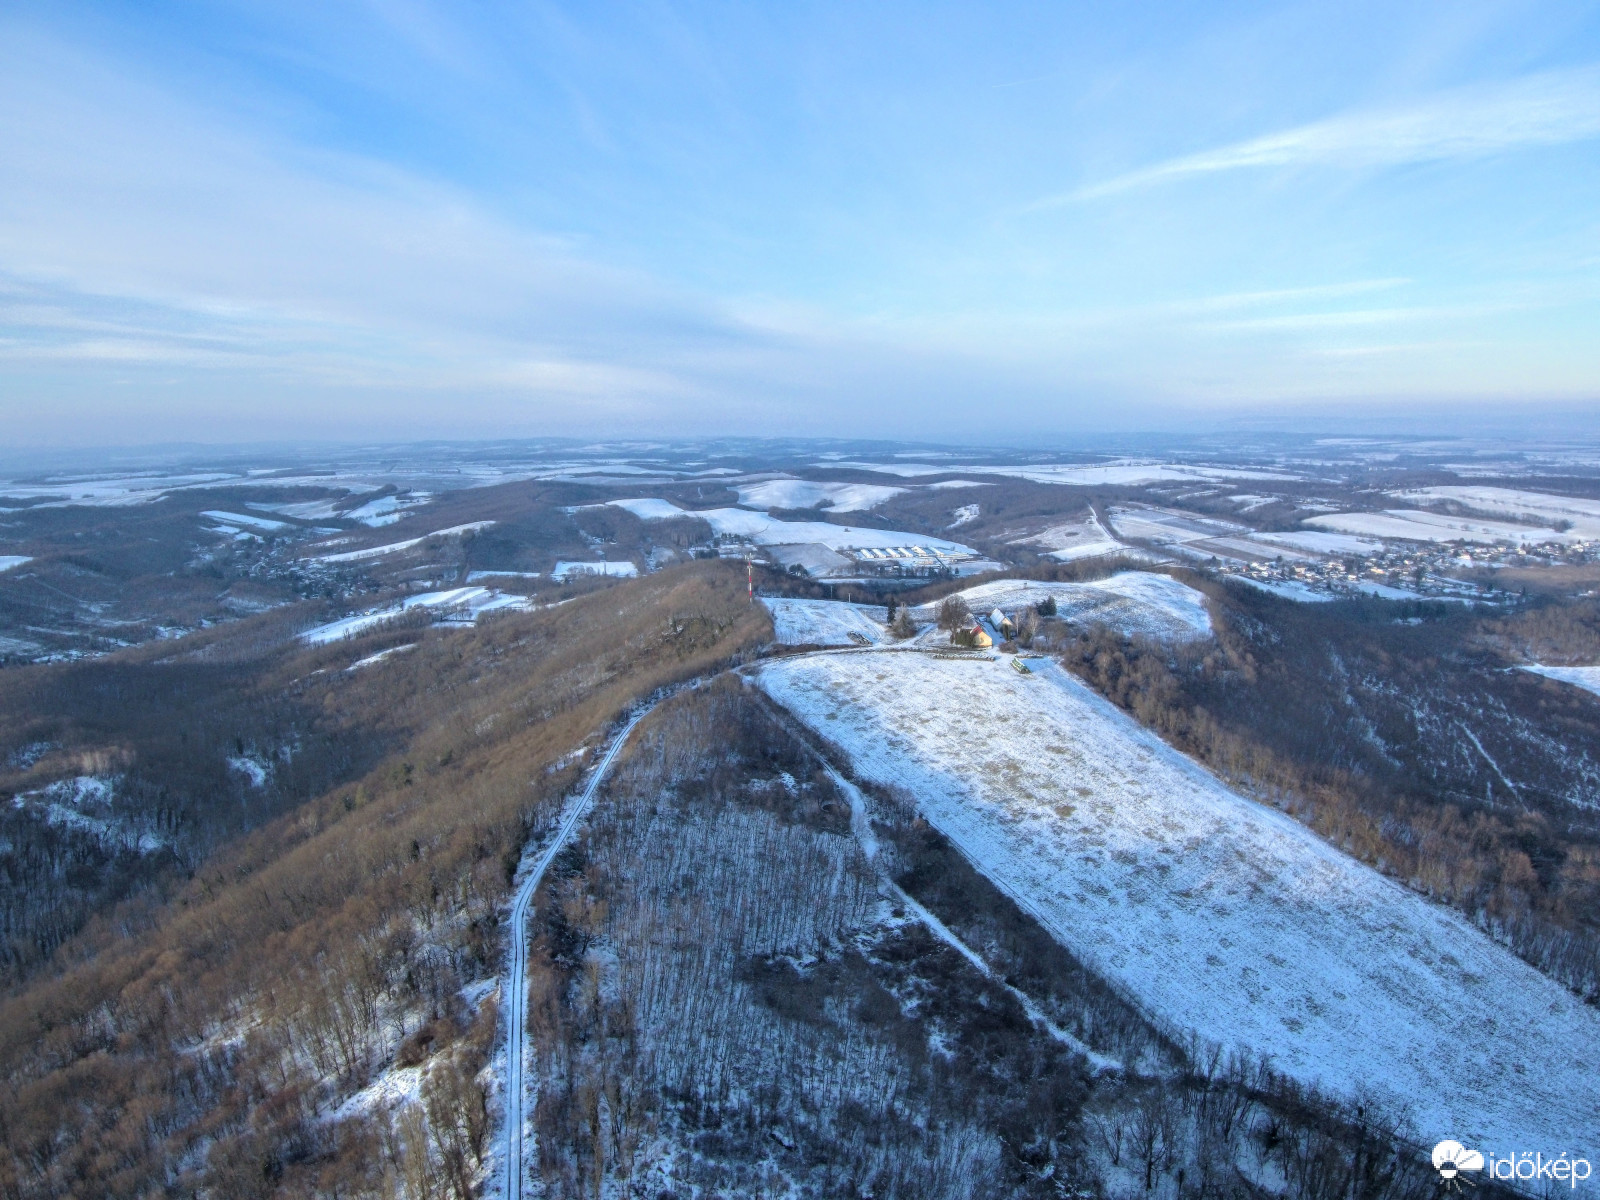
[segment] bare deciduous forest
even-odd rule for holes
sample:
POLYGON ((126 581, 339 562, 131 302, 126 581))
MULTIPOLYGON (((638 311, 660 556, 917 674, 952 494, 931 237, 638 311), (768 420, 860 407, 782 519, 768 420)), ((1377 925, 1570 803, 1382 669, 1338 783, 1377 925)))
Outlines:
POLYGON ((1592 1003, 1600 996, 1600 702, 1579 690, 1518 669, 1500 647, 1537 645, 1544 654, 1582 655, 1595 646, 1595 605, 1547 606, 1492 621, 1442 605, 1398 606, 1384 603, 1298 604, 1189 576, 1210 598, 1217 641, 1178 648, 1121 637, 1108 630, 1055 631, 1064 663, 1117 704, 1234 784, 1298 817, 1335 845, 1436 899, 1460 909, 1515 951, 1592 1003))
MULTIPOLYGON (((493 1075, 506 898, 523 851, 543 840, 614 720, 634 701, 693 680, 637 728, 584 829, 541 885, 529 975, 538 1171, 551 1197, 733 1195, 960 1197, 1077 1195, 1419 1197, 1437 1186, 1413 1148, 1396 1141, 1397 1114, 1338 1104, 1163 1026, 1073 959, 919 817, 914 797, 834 781, 849 764, 728 672, 771 640, 766 610, 746 603, 742 569, 697 562, 626 584, 583 583, 565 604, 448 631, 405 620, 351 642, 308 648, 286 641, 292 612, 80 664, 6 672, 4 701, 28 719, 5 730, 3 787, 40 813, 56 787, 92 780, 99 824, 52 822, 11 807, 5 996, 0 1001, 0 1061, 14 1086, 0 1101, 0 1196, 479 1197, 501 1110, 493 1075), (846 789, 862 789, 879 850, 864 854, 846 789)), ((1546 679, 1504 669, 1507 646, 1585 654, 1593 613, 1535 608, 1504 619, 1382 605, 1293 606, 1196 578, 1210 598, 1217 639, 1174 648, 1032 614, 1018 637, 1051 654, 1187 752, 1367 861, 1459 908, 1580 994, 1596 995, 1596 764, 1562 745, 1595 746, 1599 705, 1546 679)), ((1095 578, 1111 568, 1101 562, 1040 568, 1052 579, 1095 578)), ((817 585, 774 574, 773 587, 815 596, 817 585)))
POLYGON ((729 679, 676 699, 642 725, 624 766, 590 820, 590 832, 545 883, 531 969, 541 1180, 559 1197, 733 1195, 928 1197, 1104 1195, 1255 1196, 1262 1177, 1290 1180, 1291 1195, 1424 1197, 1437 1186, 1425 1164, 1387 1132, 1385 1113, 1341 1109, 1240 1058, 1230 1059, 1165 1032, 1071 958, 919 818, 911 798, 877 792, 871 803, 890 869, 882 878, 850 834, 849 805, 812 747, 756 693, 729 679), (897 899, 890 879, 940 916, 989 966, 983 973, 897 899), (1070 1036, 1065 1042, 1032 1020, 1011 989, 1020 989, 1070 1036))
POLYGON ((48 964, 0 1000, 0 1062, 11 1085, 0 1099, 0 1195, 130 1197, 160 1194, 247 1196, 463 1195, 484 1147, 489 1100, 479 1071, 494 1037, 493 1001, 471 985, 496 973, 503 950, 499 916, 522 847, 547 827, 582 765, 574 754, 634 699, 734 658, 771 628, 762 612, 745 604, 742 576, 711 563, 616 587, 539 614, 505 616, 474 631, 415 631, 416 651, 347 673, 357 651, 339 644, 292 655, 273 678, 308 712, 377 740, 345 778, 205 859, 191 877, 162 890, 146 888, 88 922, 48 964), (409 1063, 424 1103, 407 1109, 403 1128, 339 1107, 387 1066, 409 1063))

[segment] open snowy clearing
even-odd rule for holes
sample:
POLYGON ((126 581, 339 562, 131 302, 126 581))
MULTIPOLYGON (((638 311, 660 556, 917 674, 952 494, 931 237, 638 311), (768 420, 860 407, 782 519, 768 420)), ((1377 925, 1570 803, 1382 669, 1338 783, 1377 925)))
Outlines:
MULTIPOLYGON (((956 593, 973 612, 987 612, 997 607, 1009 613, 1054 596, 1059 616, 1072 623, 1106 625, 1122 633, 1174 640, 1190 640, 1211 635, 1212 627, 1203 594, 1165 574, 1125 570, 1105 579, 1084 583, 1002 579, 980 584, 956 593)), ((912 611, 921 622, 935 621, 939 602, 931 602, 912 611)))
POLYGON ((1585 538, 1600 537, 1600 500, 1559 496, 1525 490, 1474 486, 1438 486, 1395 493, 1396 498, 1414 502, 1449 501, 1489 514, 1534 519, 1551 526, 1560 521, 1571 522, 1571 532, 1585 538))
POLYGON ((737 508, 723 508, 687 511, 660 499, 609 501, 645 519, 691 516, 706 520, 716 534, 747 538, 759 545, 821 544, 833 550, 919 546, 951 554, 971 555, 977 553, 965 545, 945 539, 902 531, 847 526, 815 521, 780 521, 763 513, 737 508))
POLYGON ((503 594, 491 589, 479 586, 458 588, 409 596, 399 604, 340 619, 300 633, 302 640, 315 646, 356 636, 383 625, 415 608, 424 608, 474 621, 485 612, 504 610, 528 610, 533 604, 527 597, 503 594))
POLYGON ((16 555, 0 555, 0 572, 8 571, 32 561, 32 556, 16 555))
POLYGON ((885 627, 876 617, 885 610, 836 601, 777 597, 762 599, 772 615, 777 643, 789 645, 856 645, 850 635, 855 634, 874 644, 885 642, 885 627))
POLYGON ((1411 893, 1329 846, 1292 819, 1242 798, 1051 663, 1024 677, 1003 661, 953 661, 912 654, 865 654, 795 658, 760 667, 755 679, 772 697, 841 748, 865 778, 909 791, 931 823, 1067 947, 1171 1028, 1268 1056, 1278 1070, 1349 1099, 1376 1097, 1393 1114, 1408 1113, 1413 1137, 1426 1146, 1446 1137, 1505 1154, 1523 1147, 1588 1147, 1600 1105, 1600 1016, 1452 913, 1411 893))
POLYGON ((1600 696, 1600 666, 1558 666, 1528 665, 1523 669, 1554 679, 1571 684, 1600 696))
POLYGON ((220 510, 205 510, 199 515, 226 525, 237 526, 262 532, 278 532, 287 530, 292 527, 284 522, 256 516, 220 510))
POLYGON ((1573 534, 1480 518, 1457 516, 1423 510, 1393 509, 1382 512, 1356 512, 1331 514, 1308 518, 1305 523, 1323 529, 1371 537, 1442 543, 1461 541, 1488 544, 1507 543, 1523 545, 1550 541, 1563 542, 1576 540, 1573 534))
POLYGON ((827 504, 836 512, 866 511, 904 492, 905 488, 883 485, 822 482, 794 479, 776 479, 739 487, 740 504, 765 510, 771 508, 802 509, 827 504))
POLYGON ((663 499, 649 498, 634 498, 608 501, 610 505, 626 510, 643 520, 654 520, 669 519, 686 516, 698 516, 698 513, 687 511, 663 499))

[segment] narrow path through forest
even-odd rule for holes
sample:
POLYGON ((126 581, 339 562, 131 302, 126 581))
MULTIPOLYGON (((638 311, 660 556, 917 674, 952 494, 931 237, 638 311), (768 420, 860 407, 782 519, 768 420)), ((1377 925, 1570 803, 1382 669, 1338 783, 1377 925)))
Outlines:
POLYGON ((511 942, 507 968, 506 1001, 504 1012, 507 1042, 504 1182, 502 1192, 506 1200, 522 1200, 526 1178, 523 1162, 525 1114, 524 1054, 526 1040, 528 920, 531 913, 533 896, 550 864, 574 834, 591 805, 616 756, 635 727, 654 705, 638 710, 619 731, 582 792, 569 805, 558 830, 517 891, 511 913, 511 942))

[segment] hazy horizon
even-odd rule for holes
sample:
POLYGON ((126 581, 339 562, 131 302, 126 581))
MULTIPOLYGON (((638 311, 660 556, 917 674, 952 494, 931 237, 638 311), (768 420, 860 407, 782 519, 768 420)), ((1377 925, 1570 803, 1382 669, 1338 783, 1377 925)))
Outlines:
POLYGON ((0 23, 0 439, 15 451, 162 445, 805 434, 1023 446, 1090 436, 1274 431, 1580 436, 1600 394, 1600 13, 1577 4, 1211 6, 1134 11, 825 5, 800 9, 496 5, 467 10, 421 1, 348 6, 12 5, 0 23))

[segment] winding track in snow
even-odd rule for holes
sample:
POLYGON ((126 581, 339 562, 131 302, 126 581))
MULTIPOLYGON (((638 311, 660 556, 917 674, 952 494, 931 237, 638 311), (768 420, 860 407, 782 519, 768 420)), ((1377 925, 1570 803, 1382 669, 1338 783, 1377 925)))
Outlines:
POLYGON ((525 1086, 523 1075, 526 1036, 528 923, 535 891, 556 855, 567 844, 592 805, 594 799, 612 763, 634 728, 655 707, 651 704, 637 711, 620 730, 580 795, 570 804, 557 832, 519 888, 513 904, 510 953, 507 968, 507 1001, 504 1015, 507 1041, 504 1179, 502 1193, 506 1200, 523 1200, 526 1172, 523 1167, 525 1086))

